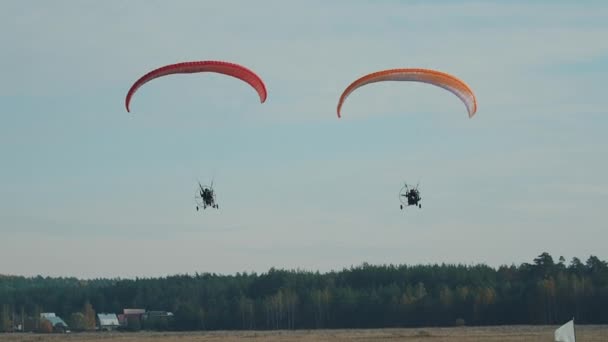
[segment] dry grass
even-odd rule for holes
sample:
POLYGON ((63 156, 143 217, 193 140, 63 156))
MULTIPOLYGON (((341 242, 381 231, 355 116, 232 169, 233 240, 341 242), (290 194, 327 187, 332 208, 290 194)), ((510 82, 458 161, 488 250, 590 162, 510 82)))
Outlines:
MULTIPOLYGON (((141 332, 137 333, 84 333, 59 335, 25 334, 0 334, 0 341, 11 342, 77 341, 96 342, 118 341, 123 342, 165 342, 240 341, 341 341, 375 342, 386 341, 433 342, 547 342, 553 341, 553 333, 557 326, 499 326, 495 327, 430 328, 401 329, 349 330, 308 330, 286 331, 238 331, 232 332, 226 331, 206 332, 170 333, 141 332)), ((596 326, 577 326, 577 340, 581 342, 608 342, 608 325, 596 326)))

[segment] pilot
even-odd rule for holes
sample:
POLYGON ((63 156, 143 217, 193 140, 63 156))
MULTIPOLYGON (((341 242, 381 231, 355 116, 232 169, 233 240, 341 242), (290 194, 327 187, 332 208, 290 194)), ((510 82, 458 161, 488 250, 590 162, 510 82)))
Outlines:
POLYGON ((415 204, 417 196, 415 190, 413 190, 413 189, 409 191, 407 195, 408 199, 408 204, 415 204))

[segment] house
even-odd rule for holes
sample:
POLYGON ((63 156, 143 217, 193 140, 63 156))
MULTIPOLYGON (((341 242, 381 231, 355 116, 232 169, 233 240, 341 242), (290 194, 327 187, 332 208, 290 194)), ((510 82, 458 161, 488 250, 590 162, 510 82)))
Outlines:
POLYGON ((143 316, 143 328, 150 330, 168 330, 173 320, 173 316, 174 316, 172 312, 164 311, 147 311, 143 316))
POLYGON ((117 329, 120 325, 118 319, 118 318, 115 314, 111 313, 99 313, 101 314, 97 314, 97 325, 99 330, 111 331, 117 329))
POLYGON ((146 311, 145 309, 123 309, 123 314, 118 314, 118 320, 121 326, 129 327, 129 321, 131 324, 139 327, 142 321, 144 315, 146 311))
POLYGON ((46 320, 50 322, 53 328, 53 332, 67 332, 68 330, 68 326, 58 315, 57 317, 55 313, 41 313, 39 318, 46 320))

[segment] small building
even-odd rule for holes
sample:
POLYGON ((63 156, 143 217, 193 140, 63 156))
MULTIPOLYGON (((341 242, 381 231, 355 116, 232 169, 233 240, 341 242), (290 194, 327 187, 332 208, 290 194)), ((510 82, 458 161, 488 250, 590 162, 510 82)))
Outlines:
POLYGON ((39 318, 46 320, 50 322, 53 328, 53 332, 57 332, 62 333, 69 331, 68 329, 68 325, 58 316, 57 317, 55 313, 41 313, 39 318))
POLYGON ((132 309, 123 309, 123 314, 118 314, 118 320, 121 326, 131 328, 140 329, 144 314, 145 314, 146 310, 144 309, 136 309, 130 308, 132 309), (130 323, 132 325, 129 327, 130 323))
POLYGON ((101 314, 97 314, 97 325, 99 330, 107 331, 111 331, 117 329, 120 325, 118 319, 118 318, 115 314, 111 313, 99 313, 101 314))
POLYGON ((156 330, 161 331, 169 329, 173 320, 173 316, 174 316, 172 312, 164 311, 147 311, 143 316, 143 328, 149 330, 156 330))

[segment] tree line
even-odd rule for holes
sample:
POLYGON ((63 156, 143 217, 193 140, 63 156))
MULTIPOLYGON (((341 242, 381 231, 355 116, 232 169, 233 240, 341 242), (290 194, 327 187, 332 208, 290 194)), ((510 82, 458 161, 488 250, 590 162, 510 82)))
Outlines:
POLYGON ((42 312, 53 312, 85 330, 94 328, 94 313, 121 313, 125 307, 174 312, 172 320, 137 326, 142 328, 164 330, 370 328, 430 326, 527 324, 559 324, 576 316, 577 323, 608 324, 608 263, 592 255, 584 262, 574 257, 568 265, 561 256, 556 263, 549 253, 542 253, 530 263, 493 268, 486 265, 439 264, 427 265, 371 265, 366 263, 339 271, 324 273, 299 270, 285 270, 272 268, 266 273, 238 273, 231 275, 208 273, 151 278, 82 280, 74 278, 28 277, 0 275, 0 331, 10 331, 17 321, 36 320, 42 312))

